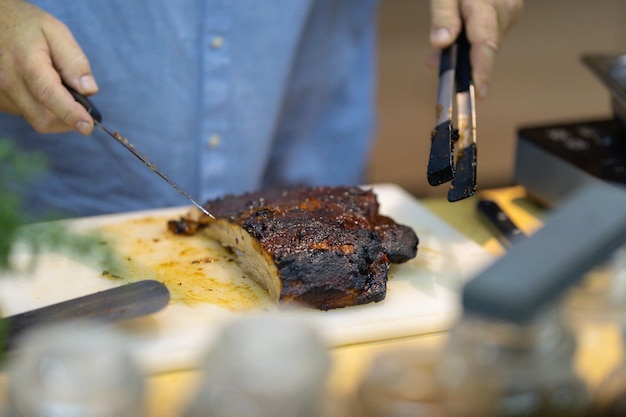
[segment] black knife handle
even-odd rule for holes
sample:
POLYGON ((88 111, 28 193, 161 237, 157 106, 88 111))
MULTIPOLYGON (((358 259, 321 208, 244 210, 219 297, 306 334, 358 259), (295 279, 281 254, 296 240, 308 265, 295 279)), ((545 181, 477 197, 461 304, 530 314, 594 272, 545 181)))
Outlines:
POLYGON ((100 112, 90 100, 86 97, 79 93, 71 87, 64 83, 63 84, 73 97, 79 103, 83 106, 96 122, 101 123, 102 121, 102 116, 100 112))
POLYGON ((489 223, 500 235, 505 244, 511 246, 515 243, 526 237, 525 235, 497 203, 491 200, 480 200, 477 204, 478 211, 486 218, 489 223))

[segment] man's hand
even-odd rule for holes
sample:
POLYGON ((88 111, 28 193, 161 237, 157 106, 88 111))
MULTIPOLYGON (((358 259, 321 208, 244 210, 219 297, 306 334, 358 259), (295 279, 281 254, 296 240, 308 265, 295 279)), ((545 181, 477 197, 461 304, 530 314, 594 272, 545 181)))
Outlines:
POLYGON ((487 95, 487 87, 501 39, 523 11, 523 0, 431 0, 431 44, 435 47, 440 49, 451 45, 459 34, 463 24, 469 41, 472 47, 471 52, 471 59, 473 70, 473 78, 479 98, 487 95))
POLYGON ((86 110, 76 101, 62 84, 62 81, 84 95, 94 95, 98 90, 87 59, 68 28, 58 20, 38 7, 23 0, 0 0, 0 71, 0 111, 22 116, 40 133, 52 133, 76 130, 85 135, 91 134, 93 127, 93 120, 86 110))

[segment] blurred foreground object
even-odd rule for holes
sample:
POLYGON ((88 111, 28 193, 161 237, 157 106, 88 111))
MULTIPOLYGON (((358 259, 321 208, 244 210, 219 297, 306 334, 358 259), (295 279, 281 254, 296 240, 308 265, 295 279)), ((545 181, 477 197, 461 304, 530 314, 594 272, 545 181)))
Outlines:
POLYGON ((624 356, 626 320, 626 247, 621 247, 604 263, 593 269, 585 278, 568 293, 563 304, 565 316, 573 329, 579 334, 579 345, 588 352, 588 363, 581 364, 584 368, 593 369, 594 373, 588 376, 590 385, 594 387, 592 416, 597 417, 626 416, 626 362, 624 356))
POLYGON ((144 377, 129 352, 122 336, 111 327, 103 328, 95 325, 92 332, 90 322, 67 322, 34 330, 24 335, 18 346, 18 353, 8 357, 8 404, 10 417, 116 417, 145 415, 143 402, 144 388, 144 377), (76 332, 77 325, 84 327, 80 333, 76 332))
POLYGON ((626 415, 626 362, 623 362, 611 372, 600 385, 595 395, 593 417, 620 417, 626 415))
POLYGON ((364 417, 444 417, 441 388, 437 374, 440 358, 439 352, 423 349, 394 349, 384 352, 377 356, 367 370, 358 388, 356 401, 358 409, 358 415, 364 417))
POLYGON ((330 360, 326 347, 313 329, 304 322, 282 316, 264 315, 237 320, 225 327, 207 354, 202 368, 203 376, 199 389, 184 416, 189 417, 231 417, 320 417, 325 416, 325 385, 330 366, 330 360))
POLYGON ((2 197, 0 201, 0 270, 8 269, 9 265, 9 255, 19 227, 26 221, 23 215, 22 202, 19 196, 19 188, 32 181, 35 176, 42 173, 45 166, 43 159, 37 155, 29 155, 18 150, 13 143, 7 140, 0 139, 0 193, 2 197))
POLYGON ((605 261, 618 248, 626 243, 626 191, 606 184, 592 184, 577 191, 547 216, 543 226, 531 236, 518 244, 504 256, 500 258, 465 284, 462 291, 463 314, 472 314, 519 323, 531 322, 544 308, 548 308, 559 301, 566 291, 579 282, 588 271, 605 261))
POLYGON ((521 324, 483 317, 465 316, 451 330, 448 344, 445 349, 439 371, 445 403, 446 417, 479 417, 556 416, 581 417, 586 416, 589 408, 589 396, 585 385, 573 369, 573 359, 576 348, 575 339, 556 311, 550 310, 538 315, 535 320, 521 324))

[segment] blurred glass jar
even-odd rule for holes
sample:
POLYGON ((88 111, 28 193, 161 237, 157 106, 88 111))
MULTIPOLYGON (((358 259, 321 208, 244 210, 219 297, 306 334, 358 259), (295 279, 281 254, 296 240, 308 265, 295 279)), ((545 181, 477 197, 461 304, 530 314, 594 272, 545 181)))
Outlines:
POLYGON ((593 405, 592 416, 597 417, 626 416, 626 358, 623 357, 626 338, 626 248, 623 247, 613 253, 606 262, 590 271, 581 282, 570 291, 563 304, 565 314, 577 331, 579 339, 586 350, 585 361, 579 365, 588 370, 593 370, 589 381, 593 388, 593 405))
POLYGON ((597 322, 607 322, 622 323, 626 322, 626 247, 622 247, 612 253, 607 261, 590 270, 577 285, 573 286, 567 293, 562 306, 566 315, 571 318, 572 325, 581 320, 589 320, 597 322))
POLYGON ((73 322, 43 327, 32 331, 21 338, 14 353, 7 356, 8 400, 8 416, 13 417, 120 417, 145 415, 143 399, 144 389, 144 376, 130 354, 127 343, 120 334, 111 327, 89 322, 73 322))
POLYGON ((444 350, 438 374, 443 393, 446 417, 533 417, 586 416, 589 409, 589 397, 586 385, 573 370, 573 359, 576 347, 575 339, 555 311, 549 311, 539 316, 533 321, 523 325, 471 316, 463 317, 451 330, 448 344, 444 350))
MULTIPOLYGON (((591 415, 595 417, 621 417, 626 416, 626 362, 622 362, 600 383, 595 391, 593 398, 593 411, 591 415)), ((626 328, 624 331, 624 339, 626 339, 626 328)))
POLYGON ((358 415, 362 417, 444 417, 442 396, 437 374, 440 359, 439 350, 432 348, 399 348, 385 351, 376 356, 368 368, 359 384, 357 391, 355 409, 351 415, 358 415))
POLYGON ((183 416, 190 417, 293 417, 316 417, 327 416, 325 390, 327 377, 330 367, 330 357, 324 344, 316 331, 305 322, 286 316, 269 314, 238 319, 225 327, 209 350, 204 360, 200 385, 183 416))
POLYGON ((622 329, 626 324, 626 252, 625 248, 620 248, 605 262, 589 271, 578 284, 572 287, 565 296, 562 303, 562 312, 568 324, 575 334, 577 338, 579 354, 578 359, 578 365, 583 373, 589 385, 595 388, 623 360, 624 352, 624 345, 622 339, 622 329))

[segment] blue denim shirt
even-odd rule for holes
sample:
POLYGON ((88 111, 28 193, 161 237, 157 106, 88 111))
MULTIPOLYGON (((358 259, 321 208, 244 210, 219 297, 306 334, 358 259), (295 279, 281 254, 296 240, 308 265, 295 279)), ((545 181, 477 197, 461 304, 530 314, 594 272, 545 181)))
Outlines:
MULTIPOLYGON (((357 184, 363 182, 374 128, 374 37, 376 0, 84 0, 78 1, 36 0, 32 1, 67 24, 88 57, 101 91, 91 99, 103 114, 103 125, 127 137, 139 152, 199 201, 231 193, 292 184, 357 184)), ((0 118, 0 138, 11 138, 25 149, 44 152, 49 162, 49 174, 25 190, 26 205, 45 211, 60 210, 64 216, 90 215, 188 204, 186 200, 106 134, 98 129, 88 138, 75 133, 47 135, 36 134, 21 118, 2 114, 0 118)))

